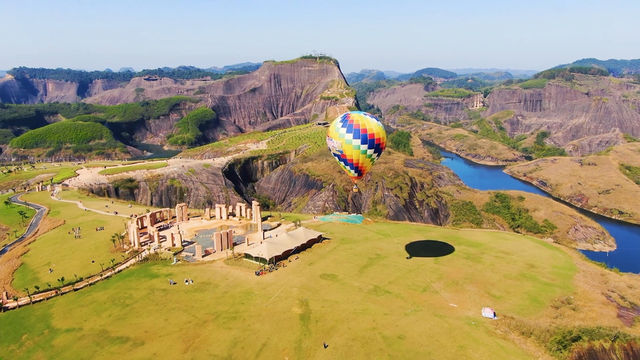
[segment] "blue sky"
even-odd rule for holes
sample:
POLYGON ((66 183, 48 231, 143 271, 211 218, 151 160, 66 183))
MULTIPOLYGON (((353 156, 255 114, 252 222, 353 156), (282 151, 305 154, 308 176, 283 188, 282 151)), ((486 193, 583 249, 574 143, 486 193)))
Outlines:
POLYGON ((194 1, 186 0, 160 1, 112 0, 98 1, 60 0, 56 1, 0 0, 0 70, 17 66, 66 67, 90 70, 128 66, 138 69, 165 66, 192 65, 201 67, 218 66, 248 61, 257 62, 269 59, 283 60, 314 52, 327 54, 337 58, 346 72, 369 68, 407 72, 430 66, 446 68, 487 67, 526 69, 542 69, 586 57, 609 58, 640 58, 640 22, 636 19, 640 11, 640 1, 501 1, 347 1, 194 1))

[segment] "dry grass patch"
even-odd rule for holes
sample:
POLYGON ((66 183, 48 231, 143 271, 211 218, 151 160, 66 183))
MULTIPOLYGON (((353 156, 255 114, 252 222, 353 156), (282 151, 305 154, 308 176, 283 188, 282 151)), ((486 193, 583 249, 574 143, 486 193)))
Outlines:
POLYGON ((621 172, 620 167, 622 163, 632 166, 640 166, 640 143, 630 143, 617 146, 604 154, 581 157, 565 157, 540 159, 530 162, 509 167, 505 171, 511 175, 526 181, 530 182, 553 195, 577 206, 609 217, 634 223, 640 224, 640 202, 634 199, 640 199, 640 187, 621 172))

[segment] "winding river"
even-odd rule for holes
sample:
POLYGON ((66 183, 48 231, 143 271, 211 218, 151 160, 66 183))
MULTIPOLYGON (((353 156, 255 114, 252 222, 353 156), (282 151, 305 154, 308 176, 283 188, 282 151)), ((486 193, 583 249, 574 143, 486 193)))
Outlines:
MULTIPOLYGON (((624 272, 640 273, 640 226, 625 223, 614 220, 577 208, 580 212, 597 222, 610 233, 617 243, 617 250, 609 252, 598 252, 581 250, 582 253, 592 260, 604 263, 610 267, 614 267, 624 272)), ((466 185, 472 188, 480 190, 518 190, 541 195, 551 198, 551 196, 538 188, 502 172, 503 167, 480 165, 465 159, 453 153, 441 150, 443 158, 441 164, 448 167, 457 174, 466 185)))

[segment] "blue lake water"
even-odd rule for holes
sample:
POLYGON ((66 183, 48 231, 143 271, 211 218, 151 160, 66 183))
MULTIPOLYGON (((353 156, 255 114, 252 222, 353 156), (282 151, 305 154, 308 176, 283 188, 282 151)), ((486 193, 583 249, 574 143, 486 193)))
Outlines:
MULTIPOLYGON (((620 222, 576 208, 580 212, 597 222, 610 233, 617 243, 616 251, 606 252, 582 251, 589 259, 605 263, 608 267, 614 267, 624 272, 640 273, 640 226, 620 222)), ((495 166, 488 166, 477 164, 462 158, 456 154, 441 150, 443 158, 441 164, 448 167, 455 172, 466 185, 472 188, 480 190, 518 190, 550 197, 547 193, 532 185, 510 176, 502 171, 503 167, 495 166)))

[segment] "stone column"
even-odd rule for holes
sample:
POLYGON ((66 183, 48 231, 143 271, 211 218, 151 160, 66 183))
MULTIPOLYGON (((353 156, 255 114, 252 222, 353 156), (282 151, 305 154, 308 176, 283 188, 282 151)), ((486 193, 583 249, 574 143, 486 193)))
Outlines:
POLYGON ((1 303, 4 304, 6 304, 8 301, 9 300, 8 293, 7 291, 2 291, 1 303))
POLYGON ((248 208, 246 210, 246 219, 252 219, 252 209, 248 208))
POLYGON ((182 234, 178 231, 175 232, 171 234, 173 234, 176 246, 177 247, 182 247, 182 234))
POLYGON ((195 258, 198 259, 202 259, 203 257, 203 250, 202 245, 198 244, 196 244, 195 247, 195 258))
POLYGON ((211 210, 208 206, 206 209, 205 207, 204 218, 204 219, 209 220, 211 219, 211 210))
POLYGON ((237 203, 235 207, 235 217, 239 219, 240 219, 240 203, 237 203))
POLYGON ((222 234, 219 232, 215 232, 214 235, 214 247, 216 250, 217 251, 222 251, 222 234))
POLYGON ((226 205, 222 205, 221 210, 222 216, 222 220, 227 220, 228 218, 228 214, 226 205))
POLYGON ((182 208, 183 214, 183 221, 187 221, 189 220, 188 213, 188 207, 185 203, 182 208))
POLYGON ((222 220, 221 209, 219 205, 217 204, 215 204, 215 219, 218 220, 222 220))
POLYGON ((148 228, 149 230, 149 239, 155 243, 156 245, 160 245, 159 236, 159 232, 152 226, 148 228))
POLYGON ((221 250, 226 250, 228 247, 228 232, 226 231, 222 231, 221 233, 222 239, 222 243, 221 250))
POLYGON ((181 222, 183 221, 181 207, 182 204, 177 204, 175 208, 176 218, 176 222, 181 222))
POLYGON ((139 249, 141 247, 140 236, 138 230, 134 228, 134 247, 135 249, 139 249))
POLYGON ((233 247, 233 230, 231 229, 229 230, 227 230, 227 248, 229 248, 233 247))

